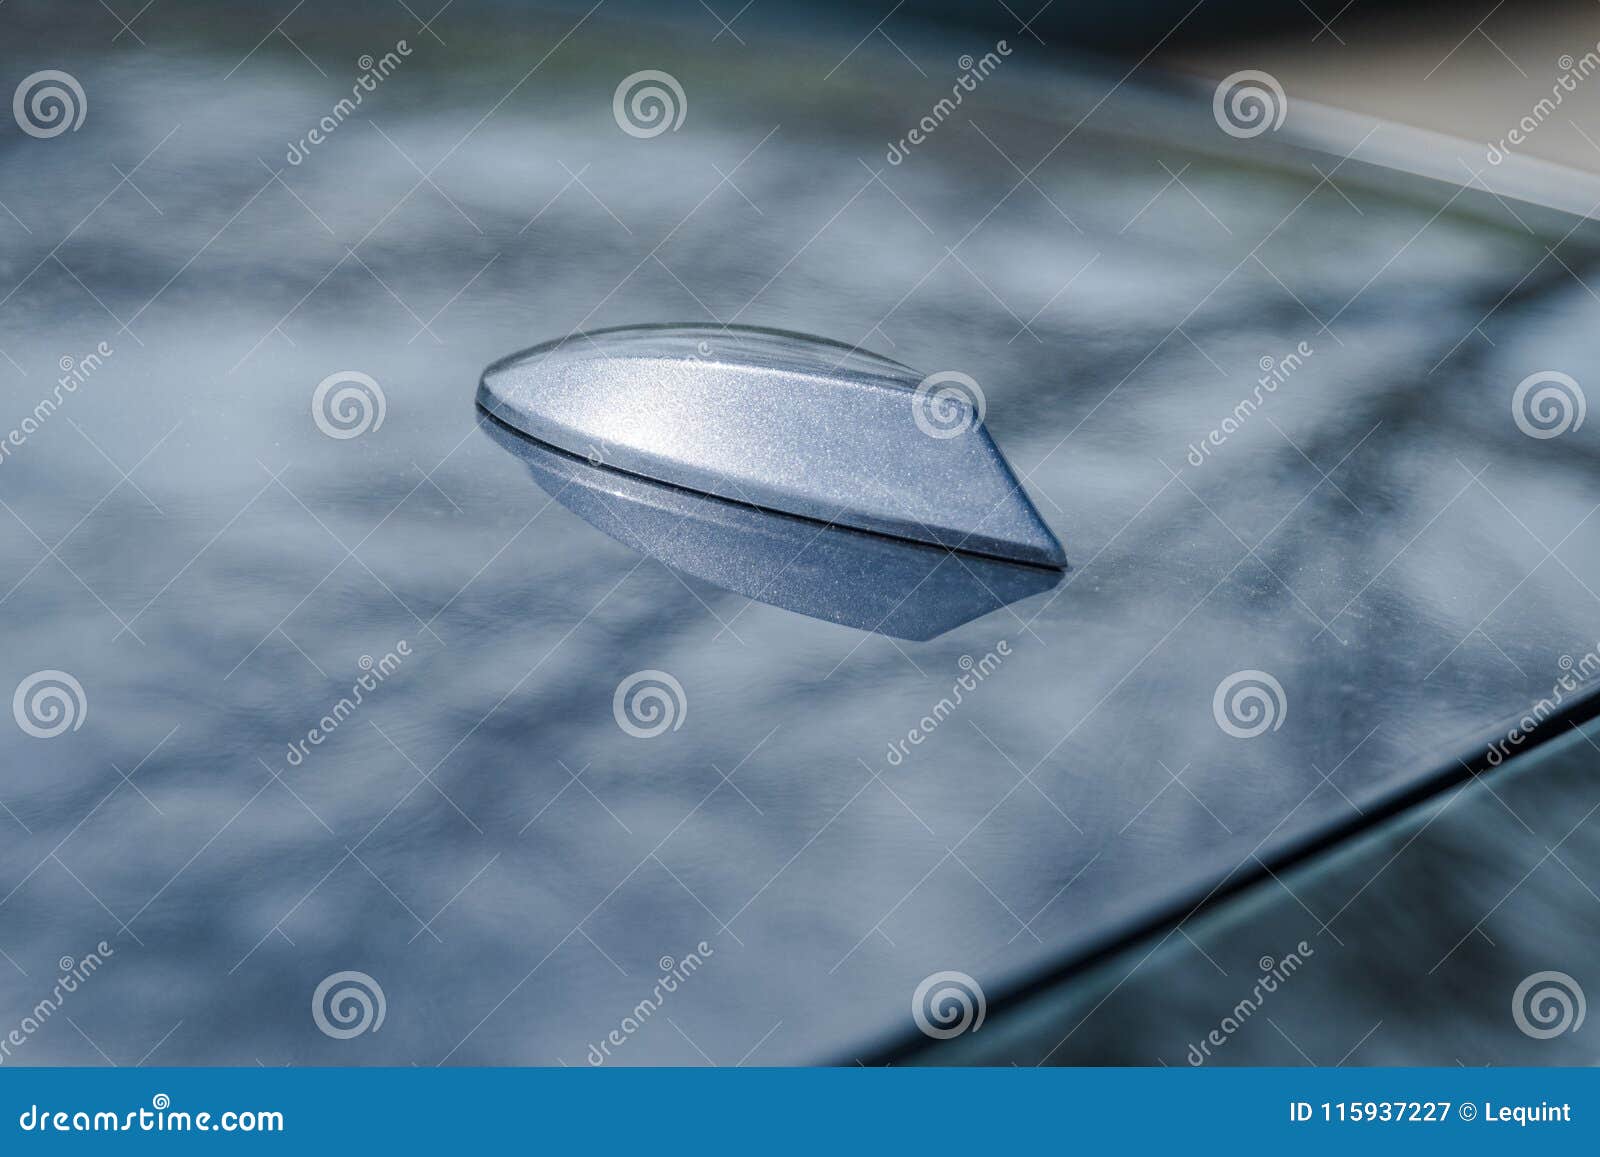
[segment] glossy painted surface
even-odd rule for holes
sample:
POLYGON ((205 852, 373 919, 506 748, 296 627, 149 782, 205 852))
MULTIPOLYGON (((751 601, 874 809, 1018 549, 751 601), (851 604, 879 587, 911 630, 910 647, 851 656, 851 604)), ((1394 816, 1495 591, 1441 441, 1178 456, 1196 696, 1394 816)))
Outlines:
POLYGON ((1594 930, 1600 902, 1600 783, 1596 725, 1566 729, 1487 779, 1466 781, 1221 908, 1186 921, 1181 932, 1167 931, 1043 993, 1008 1017, 991 1015, 981 1032, 944 1043, 908 1035, 911 1063, 1200 1066, 1409 1065, 1419 1056, 1452 1057, 1462 1066, 1593 1066, 1594 930))
POLYGON ((649 481, 556 451, 486 417, 483 428, 492 439, 522 461, 547 495, 620 542, 683 573, 754 600, 817 618, 896 638, 926 641, 999 608, 1055 587, 1062 577, 1053 569, 1013 564, 788 516, 649 481))
POLYGON ((0 216, 0 350, 8 431, 98 341, 116 352, 0 465, 0 588, 8 628, 1 691, 46 668, 75 673, 89 699, 82 727, 49 741, 0 727, 0 943, 0 1024, 35 1006, 57 962, 107 938, 118 955, 70 1009, 95 1048, 60 1018, 29 1041, 28 1062, 302 1063, 579 1063, 701 941, 715 954, 611 1063, 846 1059, 911 1025, 910 996, 930 973, 960 969, 988 985, 1115 933, 1173 895, 1339 817, 1549 689, 1567 656, 1593 648, 1600 556, 1595 418, 1553 439, 1525 436, 1511 410, 1519 382, 1553 368, 1587 383, 1595 351, 1592 235, 1532 232, 1496 201, 1219 133, 1207 101, 1173 105, 1020 41, 964 108, 898 166, 880 159, 947 89, 956 58, 985 44, 893 26, 928 81, 854 15, 800 29, 758 4, 738 24, 748 48, 655 24, 625 5, 477 27, 487 12, 460 0, 365 108, 296 166, 281 158, 339 100, 358 54, 416 29, 392 3, 351 24, 300 15, 287 26, 332 79, 275 37, 245 59, 278 14, 199 19, 175 0, 150 9, 145 49, 103 26, 14 2, 0 9, 7 78, 69 58, 92 103, 82 131, 47 141, 0 134, 0 198, 26 227, 0 216), (755 603, 613 540, 556 500, 482 430, 471 395, 485 364, 555 333, 694 316, 837 336, 918 366, 962 369, 985 388, 990 430, 1073 556, 1061 583, 916 643, 755 603), (618 81, 657 64, 674 72, 691 101, 681 130, 640 141, 611 119, 618 81), (339 969, 372 974, 389 997, 382 1032, 334 1041, 312 1024, 310 994, 339 969), (1218 685, 1248 670, 1271 673, 1287 698, 1281 727, 1236 739, 1212 715, 1218 685), (320 382, 351 369, 381 383, 387 408, 358 438, 325 436, 310 405, 320 382), (671 673, 687 700, 680 728, 640 740, 612 714, 618 686, 646 670, 671 673), (288 758, 363 671, 406 639, 413 654, 307 758, 288 758), (1235 409, 1303 342, 1313 351, 1240 422, 1235 409), (938 704, 1002 643, 1010 653, 948 714, 938 704))
POLYGON ((1020 562, 1063 568, 1067 559, 983 425, 982 394, 841 344, 779 331, 687 325, 630 328, 581 334, 516 354, 486 369, 477 400, 494 417, 558 449, 651 479, 782 513, 1020 562))

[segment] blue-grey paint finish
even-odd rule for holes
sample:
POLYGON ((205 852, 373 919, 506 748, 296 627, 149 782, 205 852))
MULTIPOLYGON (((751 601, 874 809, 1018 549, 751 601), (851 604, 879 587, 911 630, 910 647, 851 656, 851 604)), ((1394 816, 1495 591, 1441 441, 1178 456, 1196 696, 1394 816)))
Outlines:
MULTIPOLYGON (((966 971, 993 997, 978 1043, 999 1032, 1009 979, 1078 955, 1435 768, 1492 720, 1525 711, 1593 647, 1600 574, 1600 419, 1544 440, 1520 432, 1510 403, 1528 373, 1563 368, 1594 396, 1595 302, 1596 226, 1538 236, 1525 206, 1343 164, 1330 190, 1322 157, 1285 154, 1282 133, 1235 141, 1203 102, 1159 102, 1137 83, 1051 65, 1031 39, 982 87, 973 122, 1026 166, 1097 108, 1024 187, 977 129, 950 120, 881 182, 860 167, 927 111, 928 94, 889 42, 873 37, 824 83, 863 28, 786 35, 791 8, 756 4, 740 19, 751 67, 693 26, 671 33, 638 0, 608 0, 519 90, 499 103, 575 21, 526 11, 490 43, 480 0, 461 0, 371 105, 374 123, 425 167, 463 140, 428 188, 373 126, 350 120, 279 184, 260 169, 329 110, 325 81, 288 44, 266 45, 222 82, 264 29, 211 12, 160 52, 135 53, 65 5, 3 5, 0 77, 63 63, 91 96, 83 130, 48 141, 0 131, 0 201, 0 255, 0 325, 0 431, 20 427, 71 356, 107 341, 116 352, 0 465, 0 586, 7 628, 4 697, 36 670, 70 671, 89 697, 82 729, 41 741, 0 715, 0 953, 0 1022, 13 1027, 47 994, 57 961, 109 939, 115 958, 50 1021, 11 1062, 191 1064, 581 1064, 677 960, 704 939, 717 953, 607 1064, 787 1063, 857 1056, 914 1027, 910 996, 930 973, 966 971), (717 315, 844 337, 925 367, 963 367, 984 385, 990 430, 1073 556, 1058 586, 916 644, 769 607, 645 558, 539 492, 526 467, 481 433, 470 394, 485 364, 542 334, 684 314, 688 286, 717 315), (684 129, 642 142, 610 124, 616 82, 659 54, 691 93, 684 129), (307 1006, 319 981, 344 969, 369 973, 389 997, 382 1031, 340 1041, 319 1032, 307 1006), (317 383, 343 369, 369 373, 386 391, 386 420, 356 438, 326 437, 310 408, 317 383), (1283 727, 1240 740, 1211 714, 1219 682, 1246 668, 1271 672, 1288 695, 1283 727), (612 696, 628 675, 669 671, 688 695, 684 726, 646 741, 620 729, 612 696), (296 767, 287 755, 402 638, 414 654, 296 767), (1239 424, 1267 354, 1282 359, 1304 339, 1316 352, 1239 424), (1003 641, 1012 654, 917 746, 924 722, 1003 641), (134 176, 161 215, 117 178, 182 122, 134 176), (760 214, 719 178, 781 124, 735 175, 760 214), (618 213, 631 236, 574 184, 558 159, 618 213), (1172 188, 1164 162, 1224 221, 1172 188)), ((1512 810, 1447 850, 1435 880, 1461 907, 1387 885, 1467 796, 1353 903, 1284 875, 1302 924, 1230 926, 1228 955, 1190 924, 1167 940, 1232 991, 1191 1019, 1155 999, 1123 1004, 1155 956, 1054 1055, 1115 1032, 1130 1007, 1167 1034, 1134 1059, 1181 1064, 1194 1024, 1215 1025, 1250 988, 1255 961, 1308 938, 1318 953, 1294 985, 1365 968, 1380 997, 1320 1035, 1289 1006, 1267 1006, 1248 1028, 1300 1061, 1265 1015, 1319 1063, 1382 1057, 1441 1064, 1536 1060, 1509 1013, 1513 985, 1533 967, 1582 970, 1558 943, 1521 972, 1520 921, 1592 928, 1592 898, 1575 884, 1571 909, 1542 902, 1564 867, 1550 861, 1451 951, 1591 807, 1547 814, 1488 778, 1512 810), (1501 1012, 1482 1048, 1401 1029, 1448 990, 1501 1012), (1353 928, 1375 896, 1424 938, 1377 943, 1353 928)), ((371 22, 317 23, 318 60, 351 62, 374 47, 371 22)), ((1556 850, 1597 890, 1586 825, 1556 850)), ((973 48, 953 37, 920 55, 895 24, 895 40, 932 64, 973 48)))
POLYGON ((534 347, 488 366, 478 389, 479 404, 516 429, 558 448, 652 479, 802 517, 1022 562, 1062 568, 1066 554, 1034 507, 969 401, 959 397, 918 394, 922 376, 892 360, 818 338, 750 327, 644 326, 582 334, 534 347), (937 421, 917 415, 935 404, 946 408, 937 421))
POLYGON ((585 461, 522 435, 486 416, 480 424, 493 440, 524 463, 541 488, 563 506, 613 538, 684 573, 762 602, 816 618, 902 639, 925 642, 991 612, 1056 586, 1064 578, 1061 571, 977 556, 963 556, 947 549, 813 522, 663 484, 585 461))

